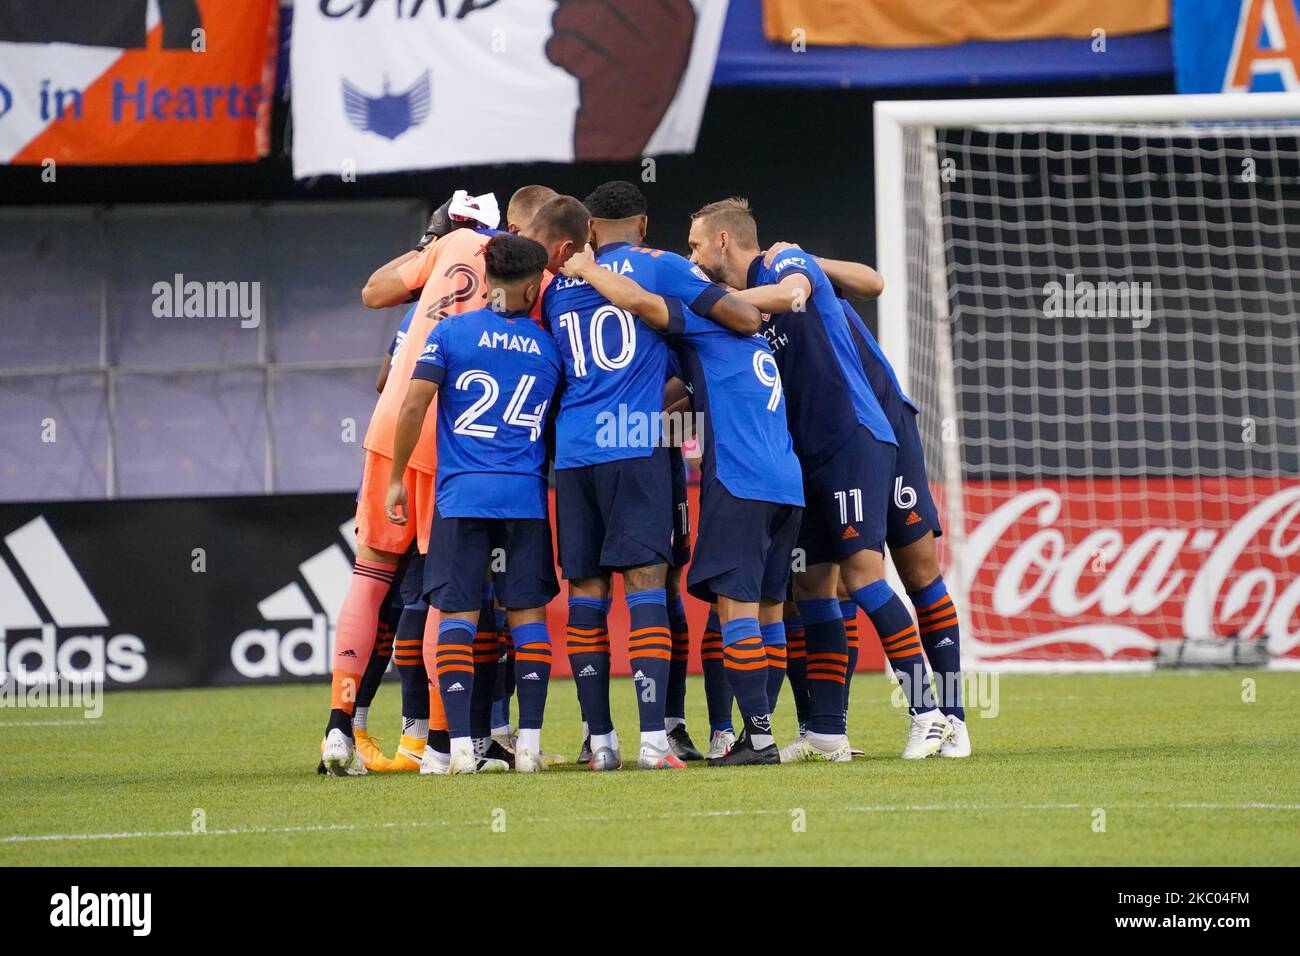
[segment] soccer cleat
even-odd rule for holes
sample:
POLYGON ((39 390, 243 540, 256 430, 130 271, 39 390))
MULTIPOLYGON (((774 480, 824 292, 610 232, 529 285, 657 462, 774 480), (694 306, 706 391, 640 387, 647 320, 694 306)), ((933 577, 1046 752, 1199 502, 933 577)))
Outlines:
POLYGON ((497 743, 503 749, 512 754, 516 752, 517 740, 516 735, 507 731, 503 734, 492 733, 491 740, 497 743))
POLYGON ((367 769, 352 741, 341 729, 336 728, 329 731, 322 743, 321 754, 321 762, 329 774, 336 776, 358 776, 367 774, 367 769))
POLYGON ((639 769, 653 770, 676 769, 685 769, 685 763, 672 753, 671 749, 661 750, 651 745, 643 743, 640 748, 637 761, 639 769))
POLYGON ((711 766, 734 766, 768 764, 777 764, 782 763, 780 753, 774 743, 762 748, 755 748, 752 743, 748 734, 742 732, 740 737, 723 756, 716 758, 710 757, 707 763, 711 766))
POLYGON ((730 730, 717 730, 712 733, 707 758, 710 763, 716 759, 724 758, 736 741, 735 733, 730 730))
POLYGON ((515 760, 514 768, 517 772, 526 773, 542 772, 548 769, 548 765, 543 754, 538 754, 526 749, 517 749, 514 756, 515 760))
MULTIPOLYGON (((504 763, 508 769, 514 769, 515 763, 515 755, 494 738, 489 738, 486 746, 476 754, 481 758, 479 759, 504 763)), ((493 772, 481 770, 479 772, 493 772)))
POLYGON ((431 747, 426 746, 419 765, 419 775, 447 775, 449 771, 449 756, 440 754, 431 747))
POLYGON ((674 755, 683 761, 697 761, 705 759, 704 754, 699 751, 688 734, 685 723, 676 726, 667 734, 670 749, 674 755))
POLYGON ((473 774, 478 772, 479 759, 473 752, 465 750, 456 750, 450 756, 447 773, 451 775, 473 774))
POLYGON ((364 764, 369 772, 389 772, 395 769, 394 762, 383 754, 380 748, 378 738, 372 737, 366 730, 354 728, 354 745, 364 764))
POLYGON ((967 726, 964 720, 949 715, 947 719, 953 733, 940 746, 939 755, 943 757, 962 758, 970 756, 971 748, 967 726))
POLYGON ((850 755, 852 758, 863 757, 865 756, 865 751, 855 747, 851 746, 850 755))
POLYGON ((832 762, 851 762, 851 748, 846 737, 840 738, 840 742, 831 750, 825 751, 814 745, 809 736, 800 736, 779 751, 780 763, 811 762, 819 761, 832 762))
POLYGON ((591 747, 590 735, 584 736, 577 762, 589 764, 592 760, 593 754, 591 747))
POLYGON ((621 769, 621 756, 616 749, 608 747, 598 747, 587 764, 592 771, 607 771, 621 769))
POLYGON ((411 738, 403 735, 398 748, 392 760, 391 772, 411 772, 420 771, 427 745, 417 738, 411 738))
POLYGON ((902 758, 911 760, 922 759, 938 753, 943 743, 953 736, 953 729, 940 711, 935 710, 923 715, 912 715, 907 744, 902 753, 902 758))

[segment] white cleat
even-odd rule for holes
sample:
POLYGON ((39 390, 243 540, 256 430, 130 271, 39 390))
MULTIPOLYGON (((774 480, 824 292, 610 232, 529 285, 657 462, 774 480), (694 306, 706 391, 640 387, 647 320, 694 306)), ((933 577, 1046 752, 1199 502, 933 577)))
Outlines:
POLYGON ((687 769, 685 763, 672 752, 671 748, 662 750, 650 744, 643 742, 638 753, 638 768, 647 770, 687 769))
POLYGON ((520 748, 515 751, 515 771, 523 773, 543 772, 549 768, 544 754, 535 753, 531 750, 520 748))
POLYGON ((734 745, 736 740, 735 732, 728 730, 720 730, 712 732, 707 758, 709 760, 716 760, 725 757, 734 745))
POLYGON ((952 737, 953 729, 941 712, 936 709, 925 714, 912 715, 908 741, 902 753, 902 758, 910 760, 924 759, 939 752, 944 742, 952 737))
POLYGON ((353 739, 336 728, 329 732, 322 743, 321 754, 321 761, 328 773, 339 777, 367 775, 368 771, 355 747, 353 739))
POLYGON ((449 755, 440 754, 431 747, 426 746, 421 758, 419 771, 420 775, 447 775, 449 771, 449 755))
POLYGON ((817 761, 832 762, 849 762, 853 758, 847 737, 841 737, 831 750, 823 750, 816 746, 808 736, 800 736, 779 751, 780 763, 813 762, 817 761))
POLYGON ((472 751, 464 750, 458 750, 451 753, 449 761, 447 773, 451 775, 473 774, 478 772, 479 758, 472 751))
POLYGON ((588 765, 592 771, 611 771, 620 769, 622 765, 621 754, 617 748, 605 747, 598 747, 594 751, 588 765))
POLYGON ((971 756, 971 747, 966 722, 954 716, 948 716, 948 722, 952 729, 952 735, 941 744, 939 755, 943 757, 962 758, 971 756))

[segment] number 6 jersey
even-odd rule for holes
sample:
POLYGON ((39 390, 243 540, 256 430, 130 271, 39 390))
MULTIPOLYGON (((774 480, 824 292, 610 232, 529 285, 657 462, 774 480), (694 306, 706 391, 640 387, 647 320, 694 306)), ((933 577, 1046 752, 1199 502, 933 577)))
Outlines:
POLYGON ((441 517, 518 518, 547 518, 546 446, 543 434, 547 409, 562 378, 561 357, 552 339, 523 311, 499 313, 491 309, 481 309, 444 319, 431 330, 411 377, 438 383, 436 508, 441 517))

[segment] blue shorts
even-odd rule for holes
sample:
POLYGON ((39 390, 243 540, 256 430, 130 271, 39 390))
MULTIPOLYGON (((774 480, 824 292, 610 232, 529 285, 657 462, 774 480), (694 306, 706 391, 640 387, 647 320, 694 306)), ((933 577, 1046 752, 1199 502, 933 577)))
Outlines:
POLYGON ((605 576, 615 571, 670 562, 673 550, 673 508, 671 472, 667 447, 656 447, 651 455, 556 471, 556 517, 560 564, 565 580, 605 576))
POLYGON ((891 410, 889 419, 899 443, 896 459, 893 485, 889 492, 886 541, 891 551, 904 548, 931 532, 937 537, 943 533, 937 508, 931 494, 919 431, 916 424, 916 413, 899 401, 897 412, 891 410))
POLYGON ((763 599, 780 602, 786 599, 791 571, 792 553, 798 538, 802 510, 799 506, 736 498, 715 477, 701 493, 700 526, 694 557, 688 576, 688 593, 701 600, 711 603, 719 595, 739 601, 758 602, 763 599))
POLYGON ((559 593, 554 564, 550 523, 546 518, 446 518, 439 514, 434 517, 424 572, 424 596, 433 607, 449 612, 462 612, 479 609, 482 604, 486 572, 492 570, 496 600, 506 609, 525 609, 545 606, 559 593))
POLYGON ((804 468, 805 509, 799 534, 798 545, 808 566, 841 561, 868 547, 883 554, 887 531, 887 512, 894 479, 897 450, 895 446, 879 440, 864 427, 859 427, 828 461, 814 468, 804 468))
POLYGON ((672 481, 673 521, 672 554, 669 566, 676 568, 684 567, 691 561, 690 520, 687 493, 687 474, 684 456, 679 447, 669 447, 669 459, 672 481))

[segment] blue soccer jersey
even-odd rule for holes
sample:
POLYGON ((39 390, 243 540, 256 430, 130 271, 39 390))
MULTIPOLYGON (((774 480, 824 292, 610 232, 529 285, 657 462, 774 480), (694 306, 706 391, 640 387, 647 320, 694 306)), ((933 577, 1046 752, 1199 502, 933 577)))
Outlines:
POLYGON ((524 311, 500 313, 488 308, 446 318, 432 328, 411 377, 438 383, 436 508, 439 515, 449 518, 545 518, 547 514, 546 446, 543 437, 547 408, 561 380, 561 358, 552 340, 524 311))
MULTIPOLYGON (((543 313, 563 360, 566 381, 556 425, 556 468, 565 469, 649 456, 661 442, 660 429, 664 385, 669 369, 669 350, 661 336, 641 323, 632 314, 613 305, 583 280, 557 276, 543 295, 543 313)), ((606 244, 596 251, 599 265, 630 277, 647 290, 679 300, 702 315, 727 292, 680 255, 621 243, 606 244)))
POLYGON ((397 329, 388 350, 390 358, 390 367, 396 363, 396 354, 409 331, 411 321, 419 302, 414 302, 406 312, 397 329))
POLYGON ((902 390, 892 366, 863 320, 848 301, 842 298, 839 302, 850 324, 866 375, 873 391, 883 408, 888 408, 895 400, 900 401, 915 413, 919 411, 916 405, 902 390))
POLYGON ((781 378, 772 351, 762 336, 743 337, 695 314, 675 299, 668 299, 670 322, 667 335, 680 358, 682 373, 691 391, 694 411, 701 416, 702 467, 705 486, 714 475, 734 497, 799 506, 804 504, 802 474, 789 433, 781 378))
POLYGON ((762 332, 774 352, 786 390, 789 428, 796 452, 805 468, 824 463, 846 442, 857 427, 865 427, 880 441, 896 445, 896 438, 866 376, 846 318, 828 278, 810 254, 794 248, 778 253, 770 267, 764 265, 763 255, 756 256, 748 269, 747 286, 774 285, 790 274, 804 275, 813 289, 802 310, 774 315, 764 322, 762 332))

